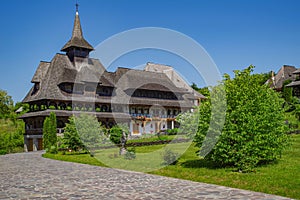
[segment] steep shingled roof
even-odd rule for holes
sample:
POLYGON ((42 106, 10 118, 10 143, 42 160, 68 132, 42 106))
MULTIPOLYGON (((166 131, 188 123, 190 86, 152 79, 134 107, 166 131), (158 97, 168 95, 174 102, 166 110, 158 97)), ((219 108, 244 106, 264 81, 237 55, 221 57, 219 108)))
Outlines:
POLYGON ((94 48, 84 39, 82 30, 79 15, 77 10, 76 12, 74 24, 72 35, 71 39, 67 42, 61 50, 62 51, 67 52, 69 48, 73 47, 77 47, 89 50, 90 51, 94 50, 94 48))
POLYGON ((59 88, 59 84, 64 83, 83 83, 86 81, 94 81, 97 83, 102 81, 104 86, 113 86, 113 83, 112 83, 104 77, 102 79, 102 74, 98 72, 105 72, 105 69, 99 60, 95 59, 87 58, 88 61, 83 64, 81 63, 84 67, 78 68, 77 64, 73 65, 73 64, 69 59, 67 55, 57 54, 52 60, 48 67, 43 68, 39 66, 40 71, 39 74, 45 74, 40 82, 40 88, 36 93, 32 94, 34 87, 30 90, 22 102, 28 102, 46 99, 61 100, 72 100, 72 96, 64 94, 59 88), (87 80, 87 76, 79 76, 82 74, 81 70, 83 70, 88 74, 93 74, 93 80, 87 80))
POLYGON ((43 79, 50 65, 50 63, 48 62, 41 61, 31 81, 33 83, 40 83, 43 79))
POLYGON ((270 84, 270 87, 278 90, 282 90, 281 89, 285 80, 292 80, 293 78, 293 71, 294 73, 297 69, 293 66, 285 65, 281 67, 277 74, 266 82, 266 84, 270 84))

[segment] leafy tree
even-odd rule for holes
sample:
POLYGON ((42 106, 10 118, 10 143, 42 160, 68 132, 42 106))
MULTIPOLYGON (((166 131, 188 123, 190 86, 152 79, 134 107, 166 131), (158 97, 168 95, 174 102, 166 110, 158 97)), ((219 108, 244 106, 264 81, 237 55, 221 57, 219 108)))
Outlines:
POLYGON ((121 139, 123 132, 124 131, 126 135, 126 137, 127 137, 129 133, 129 129, 127 125, 123 124, 118 124, 120 125, 116 125, 111 128, 109 132, 110 134, 110 138, 111 142, 113 142, 115 144, 119 144, 121 143, 121 139))
POLYGON ((210 92, 208 87, 199 88, 195 83, 192 83, 191 87, 198 92, 205 96, 205 97, 209 97, 210 96, 210 92))
POLYGON ((200 89, 197 85, 197 84, 193 82, 191 86, 194 90, 198 91, 200 89))
POLYGON ((15 122, 9 119, 4 120, 0 118, 0 154, 3 154, 17 152, 21 152, 23 151, 24 143, 24 135, 23 137, 24 131, 24 123, 22 120, 18 120, 15 122))
POLYGON ((262 85, 266 83, 268 79, 269 80, 272 76, 272 71, 269 71, 271 72, 257 74, 256 72, 256 74, 252 74, 252 76, 256 79, 257 79, 258 84, 262 85))
POLYGON ((43 124, 43 141, 44 149, 48 150, 53 149, 52 146, 57 147, 57 126, 56 117, 55 113, 51 112, 49 117, 46 117, 43 124))
POLYGON ((70 149, 74 151, 79 151, 77 150, 83 149, 87 150, 93 155, 94 150, 99 147, 102 143, 105 137, 103 129, 101 127, 101 123, 99 123, 96 117, 92 115, 84 114, 82 114, 78 116, 73 116, 69 118, 69 123, 67 123, 65 128, 63 140, 63 145, 67 146, 70 149))
POLYGON ((85 148, 89 150, 91 154, 93 154, 93 150, 100 147, 101 144, 105 137, 104 132, 101 127, 101 124, 94 115, 82 114, 77 117, 75 117, 76 127, 80 137, 85 147, 85 148))
POLYGON ((69 149, 73 151, 77 151, 84 148, 84 145, 80 138, 80 137, 77 130, 75 120, 75 116, 73 116, 69 118, 69 122, 68 123, 67 122, 64 130, 63 143, 63 144, 69 148, 69 149))
POLYGON ((7 118, 9 117, 13 110, 13 102, 12 97, 8 95, 6 91, 0 90, 0 119, 7 118))
POLYGON ((198 122, 199 118, 198 111, 199 111, 198 109, 193 112, 185 112, 180 114, 176 117, 176 121, 179 122, 180 126, 178 131, 181 133, 186 134, 192 138, 194 137, 196 132, 197 132, 198 126, 198 122))
POLYGON ((288 137, 285 133, 286 129, 284 122, 284 111, 282 107, 283 101, 276 92, 268 87, 267 85, 261 84, 261 80, 256 78, 256 75, 250 75, 254 67, 252 66, 242 71, 235 71, 235 77, 231 78, 229 75, 225 74, 222 84, 213 88, 211 94, 217 96, 223 92, 218 88, 225 87, 227 105, 225 122, 221 135, 218 134, 215 128, 221 124, 217 114, 212 115, 211 111, 213 103, 217 103, 217 107, 222 108, 222 103, 214 102, 212 98, 202 104, 199 109, 199 124, 198 131, 195 138, 197 145, 201 148, 200 152, 204 150, 214 142, 213 140, 217 139, 216 145, 208 153, 205 158, 214 162, 220 166, 231 166, 235 167, 240 171, 248 171, 260 164, 268 163, 277 159, 288 143, 288 137), (204 144, 206 133, 212 133, 211 141, 204 144))
POLYGON ((292 82, 291 80, 285 80, 283 84, 282 91, 282 96, 285 100, 288 103, 292 103, 293 99, 292 92, 293 94, 293 91, 291 87, 287 87, 285 86, 292 82))

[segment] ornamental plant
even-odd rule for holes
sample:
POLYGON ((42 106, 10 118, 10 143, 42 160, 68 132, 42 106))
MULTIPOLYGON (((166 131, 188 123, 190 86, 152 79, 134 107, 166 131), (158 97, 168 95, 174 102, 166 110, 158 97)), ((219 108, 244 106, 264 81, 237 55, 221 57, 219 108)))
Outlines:
POLYGON ((288 144, 288 137, 286 134, 287 128, 284 122, 284 111, 282 106, 285 101, 276 92, 260 82, 256 75, 251 74, 254 67, 251 66, 244 70, 234 72, 234 79, 225 73, 224 78, 221 84, 215 87, 211 88, 211 97, 200 106, 198 111, 199 117, 198 129, 195 137, 195 141, 200 150, 207 160, 211 160, 217 165, 221 167, 229 166, 234 167, 241 172, 247 172, 252 171, 254 167, 274 161, 279 158, 282 152, 288 144), (218 98, 223 91, 226 91, 226 101, 225 122, 221 134, 217 131, 216 127, 221 126, 221 120, 218 116, 218 112, 212 115, 212 101, 219 109, 222 113, 222 104, 225 108, 224 100, 218 98), (207 132, 212 136, 205 142, 207 132), (212 145, 214 145, 210 151, 205 151, 212 145), (215 145, 211 141, 217 141, 215 145), (219 88, 225 88, 222 90, 219 88))
MULTIPOLYGON (((43 141, 44 149, 49 150, 54 147, 57 147, 57 124, 56 117, 55 113, 51 112, 49 117, 46 117, 43 124, 43 141)), ((51 152, 56 152, 54 151, 53 151, 51 152)))
POLYGON ((123 131, 125 132, 126 136, 127 139, 129 133, 129 129, 127 125, 125 124, 119 124, 114 126, 109 130, 110 138, 111 142, 113 142, 115 144, 119 144, 121 143, 121 139, 123 131))

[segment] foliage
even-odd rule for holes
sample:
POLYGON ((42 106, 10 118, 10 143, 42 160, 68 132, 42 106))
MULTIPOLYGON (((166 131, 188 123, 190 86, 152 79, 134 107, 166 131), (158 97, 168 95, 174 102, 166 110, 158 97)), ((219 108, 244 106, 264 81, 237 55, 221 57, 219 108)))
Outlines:
POLYGON ((197 109, 193 111, 195 112, 187 112, 181 113, 176 117, 176 121, 179 122, 180 126, 178 131, 183 134, 185 134, 189 136, 191 138, 193 138, 196 133, 198 129, 199 113, 198 109, 197 109))
POLYGON ((192 83, 191 87, 198 92, 206 97, 209 97, 210 96, 210 92, 208 87, 199 88, 195 83, 192 83))
POLYGON ((49 153, 53 154, 57 154, 58 153, 57 146, 51 146, 49 152, 49 153))
POLYGON ((258 83, 258 84, 263 85, 272 77, 272 71, 269 71, 271 72, 257 74, 256 72, 256 74, 252 74, 253 78, 255 78, 258 83))
POLYGON ((77 130, 75 120, 75 116, 73 116, 69 118, 69 121, 66 125, 64 129, 64 134, 62 142, 62 146, 63 145, 69 149, 73 151, 77 151, 81 149, 84 149, 84 145, 80 138, 80 137, 77 130))
POLYGON ((283 83, 282 89, 283 88, 282 92, 282 96, 285 100, 288 103, 292 103, 293 98, 292 94, 293 92, 292 87, 287 87, 285 86, 293 81, 290 80, 285 80, 283 83))
POLYGON ((136 158, 136 152, 135 148, 130 148, 132 149, 127 149, 126 154, 125 152, 124 158, 128 160, 132 160, 136 158))
MULTIPOLYGON (((46 149, 46 151, 51 149, 52 145, 53 146, 57 147, 57 124, 56 117, 55 113, 51 112, 49 117, 46 117, 43 124, 43 141, 44 149, 46 149)), ((54 152, 53 150, 52 152, 54 152)))
POLYGON ((177 128, 173 128, 175 129, 168 129, 167 131, 168 135, 177 135, 179 131, 179 129, 177 128))
POLYGON ((235 167, 240 171, 246 172, 261 164, 268 163, 279 158, 287 143, 286 127, 284 123, 284 112, 282 108, 283 101, 276 92, 271 89, 266 85, 261 85, 261 80, 256 78, 256 75, 250 75, 254 67, 251 66, 242 71, 235 71, 235 76, 233 79, 228 75, 224 75, 225 79, 222 84, 213 88, 212 94, 218 96, 222 91, 218 88, 224 86, 226 94, 227 105, 225 125, 220 136, 214 129, 220 125, 220 120, 211 114, 212 107, 214 102, 212 103, 213 99, 202 103, 199 110, 200 114, 198 131, 195 140, 201 151, 212 145, 211 141, 206 142, 207 146, 202 146, 205 139, 206 133, 213 133, 211 139, 218 139, 217 143, 210 152, 206 155, 205 159, 211 160, 220 166, 231 166, 235 167), (215 122, 215 126, 211 125, 215 122))
POLYGON ((294 104, 295 108, 293 112, 294 114, 298 119, 299 121, 300 119, 300 104, 295 104, 295 106, 294 104))
POLYGON ((25 127, 24 123, 22 120, 18 120, 14 121, 9 119, 0 119, 0 154, 12 153, 17 152, 22 152, 24 147, 24 135, 23 137, 25 127))
POLYGON ((105 138, 104 132, 102 128, 101 127, 101 123, 99 123, 96 117, 92 115, 85 114, 81 114, 78 116, 73 116, 69 118, 69 123, 67 123, 65 128, 64 135, 62 142, 60 146, 66 148, 66 147, 73 151, 77 151, 82 149, 87 150, 88 150, 92 156, 95 149, 100 147, 105 138))
POLYGON ((9 117, 13 110, 13 102, 12 97, 8 95, 6 91, 0 90, 0 119, 4 119, 9 118, 9 117))
POLYGON ((79 134, 81 140, 86 149, 90 150, 91 155, 93 154, 93 150, 100 147, 102 143, 105 138, 104 132, 101 127, 101 122, 98 122, 97 118, 95 116, 86 114, 80 114, 79 116, 75 117, 75 121, 77 130, 79 134))
POLYGON ((162 155, 164 162, 163 164, 166 165, 175 165, 177 162, 177 160, 179 156, 178 154, 167 148, 165 148, 164 153, 163 151, 162 155))
POLYGON ((125 132, 126 136, 127 139, 129 133, 129 129, 127 125, 125 124, 119 124, 114 126, 109 130, 110 136, 110 140, 115 144, 119 144, 121 143, 121 139, 123 131, 125 132))
POLYGON ((29 110, 29 104, 20 102, 17 102, 14 107, 13 111, 15 112, 16 111, 20 108, 22 107, 22 112, 19 114, 21 115, 28 112, 29 110))

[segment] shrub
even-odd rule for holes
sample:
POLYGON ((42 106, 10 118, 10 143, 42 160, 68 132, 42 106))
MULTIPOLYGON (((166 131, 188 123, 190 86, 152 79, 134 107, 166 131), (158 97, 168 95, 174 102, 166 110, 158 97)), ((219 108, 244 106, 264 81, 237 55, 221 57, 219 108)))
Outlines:
POLYGON ((44 148, 50 150, 52 146, 57 146, 57 126, 56 117, 55 113, 51 112, 49 117, 46 117, 43 124, 43 142, 44 148))
POLYGON ((168 135, 177 135, 179 131, 178 128, 173 128, 175 129, 168 129, 167 131, 168 135))
POLYGON ((51 146, 49 150, 50 151, 46 151, 52 154, 57 154, 58 150, 57 152, 57 147, 55 146, 51 146))
POLYGON ((124 156, 125 159, 130 160, 137 158, 136 157, 136 153, 135 148, 130 148, 132 149, 128 149, 124 156))
POLYGON ((113 126, 109 131, 110 135, 110 140, 115 144, 119 144, 121 143, 121 139, 123 131, 125 132, 127 138, 128 136, 129 131, 128 126, 124 125, 117 125, 113 126))
POLYGON ((4 155, 7 154, 7 150, 3 149, 0 149, 0 155, 4 155))
POLYGON ((246 172, 250 171, 255 167, 259 165, 271 162, 277 159, 288 143, 288 139, 286 133, 287 130, 284 121, 283 99, 280 98, 278 93, 271 89, 266 85, 262 85, 257 78, 258 75, 251 75, 253 67, 252 66, 242 71, 235 71, 235 77, 232 79, 229 75, 225 75, 225 79, 221 85, 212 88, 211 97, 208 101, 202 103, 199 109, 200 115, 199 114, 198 131, 195 140, 200 150, 200 155, 205 156, 205 158, 214 162, 219 166, 229 166, 236 167, 238 171, 246 172), (211 114, 213 100, 219 111, 222 110, 224 100, 220 99, 222 91, 220 87, 225 87, 227 106, 225 123, 221 134, 219 134, 220 128, 216 129, 221 123, 220 115, 217 113, 211 114), (206 139, 206 133, 210 133, 211 137, 206 139), (209 125, 213 122, 214 126, 209 125), (216 143, 214 146, 214 140, 216 143), (210 152, 210 146, 212 149, 210 152))
POLYGON ((80 149, 84 148, 84 144, 83 144, 77 131, 76 125, 75 122, 75 116, 73 116, 69 118, 69 122, 67 123, 66 124, 64 131, 64 135, 62 140, 62 144, 60 145, 63 145, 69 149, 73 151, 77 151, 80 149))
POLYGON ((177 161, 179 155, 171 150, 167 148, 166 148, 163 153, 162 156, 164 161, 163 164, 166 165, 174 165, 178 162, 177 161))

